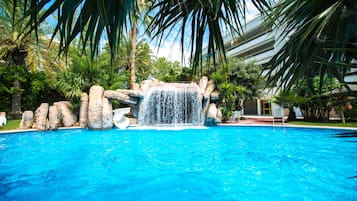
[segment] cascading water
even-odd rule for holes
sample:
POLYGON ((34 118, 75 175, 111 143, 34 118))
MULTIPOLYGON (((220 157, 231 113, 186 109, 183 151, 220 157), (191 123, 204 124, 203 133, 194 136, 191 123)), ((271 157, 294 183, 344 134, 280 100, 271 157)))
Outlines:
POLYGON ((193 83, 189 84, 173 83, 165 83, 161 84, 157 84, 151 87, 145 94, 144 98, 140 105, 139 113, 138 118, 138 122, 140 126, 155 126, 159 125, 172 126, 178 125, 180 126, 184 125, 201 126, 203 125, 203 119, 202 104, 200 96, 200 90, 197 84, 193 83))

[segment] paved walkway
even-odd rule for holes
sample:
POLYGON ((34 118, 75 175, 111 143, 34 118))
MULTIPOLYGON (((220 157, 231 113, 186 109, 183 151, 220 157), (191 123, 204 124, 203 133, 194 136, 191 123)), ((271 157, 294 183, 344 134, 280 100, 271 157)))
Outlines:
MULTIPOLYGON (((247 125, 252 124, 269 125, 273 125, 273 117, 269 116, 244 116, 238 121, 239 120, 233 121, 228 121, 224 123, 227 124, 236 124, 247 125)), ((282 119, 280 118, 274 118, 274 125, 282 125, 282 119)), ((284 124, 287 123, 286 117, 284 123, 284 124)))

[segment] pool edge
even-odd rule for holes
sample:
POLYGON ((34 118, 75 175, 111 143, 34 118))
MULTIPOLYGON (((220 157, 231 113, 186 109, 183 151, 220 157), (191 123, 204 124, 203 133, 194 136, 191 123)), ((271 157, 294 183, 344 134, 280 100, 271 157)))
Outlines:
POLYGON ((229 123, 231 124, 218 124, 218 126, 228 126, 247 127, 253 126, 264 127, 275 127, 280 128, 278 127, 287 128, 310 128, 327 129, 331 129, 348 130, 356 130, 357 132, 357 128, 351 127, 343 127, 325 126, 313 126, 299 125, 283 124, 285 125, 278 124, 280 125, 275 125, 257 124, 235 124, 229 123))
MULTIPOLYGON (((236 124, 232 123, 228 124, 221 123, 216 126, 229 127, 255 127, 253 126, 262 127, 267 127, 286 128, 308 128, 327 129, 347 130, 356 130, 357 132, 357 128, 351 127, 341 127, 321 126, 314 126, 296 125, 292 125, 288 124, 282 125, 278 125, 272 126, 274 125, 258 124, 236 124)), ((28 132, 43 132, 36 129, 19 129, 17 130, 10 130, 0 131, 0 135, 3 134, 23 133, 28 132)), ((58 130, 81 129, 84 129, 80 127, 60 127, 62 128, 58 128, 58 130)), ((140 127, 136 125, 132 125, 134 126, 129 126, 132 127, 140 127)))

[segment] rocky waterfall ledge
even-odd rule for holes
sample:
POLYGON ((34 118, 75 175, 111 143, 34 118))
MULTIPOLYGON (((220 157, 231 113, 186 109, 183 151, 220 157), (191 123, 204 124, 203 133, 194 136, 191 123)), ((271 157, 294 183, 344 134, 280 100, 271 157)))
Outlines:
MULTIPOLYGON (((222 116, 221 110, 217 106, 220 100, 219 93, 216 89, 214 82, 206 77, 202 77, 198 83, 185 84, 177 83, 167 83, 154 79, 146 80, 142 82, 136 90, 119 89, 115 90, 105 90, 100 86, 92 86, 88 94, 83 92, 80 99, 81 103, 78 116, 71 111, 70 102, 66 101, 55 102, 51 106, 47 103, 42 103, 35 113, 31 111, 24 111, 20 125, 20 129, 25 129, 34 128, 40 131, 49 130, 55 130, 61 127, 67 127, 78 126, 95 130, 100 130, 111 129, 113 126, 113 112, 112 101, 116 100, 122 103, 130 106, 130 112, 124 115, 130 118, 130 125, 137 125, 140 118, 140 105, 145 102, 146 94, 150 91, 154 91, 154 88, 170 88, 184 85, 193 86, 186 89, 186 95, 178 94, 176 95, 183 104, 176 104, 178 110, 183 105, 190 107, 189 111, 182 114, 186 115, 200 111, 202 118, 191 122, 192 118, 197 119, 197 117, 188 117, 189 121, 183 121, 178 123, 187 124, 212 126, 221 122, 222 116), (195 99, 189 99, 192 95, 197 98, 198 104, 195 103, 195 99), (198 110, 192 110, 193 107, 197 107, 199 104, 198 110)), ((172 104, 174 103, 164 101, 159 104, 172 104)), ((151 104, 151 108, 156 105, 151 104)))

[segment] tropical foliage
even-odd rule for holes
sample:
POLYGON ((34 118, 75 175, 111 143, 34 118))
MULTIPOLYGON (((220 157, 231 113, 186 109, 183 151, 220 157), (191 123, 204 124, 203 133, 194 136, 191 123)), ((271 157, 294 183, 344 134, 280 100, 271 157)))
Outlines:
POLYGON ((339 106, 333 104, 337 101, 330 97, 334 97, 330 93, 335 90, 341 89, 342 85, 338 81, 337 79, 327 78, 329 77, 325 76, 322 81, 318 75, 313 80, 312 87, 307 84, 306 80, 301 80, 294 85, 290 90, 282 90, 278 96, 276 97, 275 102, 281 105, 287 105, 292 113, 293 112, 292 107, 299 107, 303 115, 305 120, 324 120, 329 119, 329 114, 333 107, 339 106), (320 86, 321 82, 323 87, 321 89, 320 86))
MULTIPOLYGON (((328 73, 333 75, 342 83, 343 77, 348 68, 355 67, 351 62, 356 54, 356 2, 352 0, 336 0, 327 2, 323 0, 311 1, 282 0, 275 4, 274 9, 270 12, 271 5, 269 0, 251 0, 255 7, 267 14, 275 26, 284 30, 282 38, 288 37, 288 41, 271 62, 272 66, 268 77, 269 83, 274 83, 289 88, 299 79, 312 78, 318 73, 322 77, 328 73)), ((225 61, 225 54, 223 40, 223 30, 227 30, 233 33, 239 32, 244 23, 247 5, 246 1, 222 1, 218 0, 206 2, 191 0, 176 1, 166 0, 158 0, 153 3, 149 10, 152 20, 148 29, 154 36, 159 36, 162 40, 177 32, 177 39, 181 41, 182 51, 188 43, 191 53, 192 65, 197 66, 202 59, 203 46, 207 44, 207 53, 215 60, 225 61)), ((79 35, 83 38, 84 47, 89 43, 93 54, 97 52, 101 36, 106 33, 112 54, 117 48, 124 28, 132 13, 137 14, 139 5, 136 1, 119 0, 114 2, 108 1, 77 0, 73 1, 58 0, 54 1, 44 0, 28 1, 28 10, 26 14, 31 16, 31 25, 36 25, 44 20, 52 13, 58 10, 58 23, 54 32, 60 35, 60 46, 67 50, 71 42, 79 35), (38 16, 37 12, 41 10, 45 11, 38 16)))
POLYGON ((171 62, 162 57, 159 57, 154 63, 154 68, 155 66, 154 72, 150 75, 153 77, 160 80, 168 82, 172 82, 178 80, 179 75, 180 76, 182 69, 182 68, 179 62, 171 62))
POLYGON ((220 107, 221 106, 225 120, 228 120, 231 116, 233 111, 238 110, 242 107, 243 100, 258 98, 261 94, 264 84, 263 80, 260 78, 260 74, 262 67, 258 65, 254 65, 253 63, 244 63, 243 61, 236 59, 229 59, 227 64, 225 64, 219 68, 216 72, 213 72, 210 76, 211 79, 214 80, 219 90, 221 98, 222 98, 220 107))
MULTIPOLYGON (((11 78, 13 79, 13 85, 10 91, 12 98, 11 102, 12 102, 11 110, 9 113, 9 117, 19 118, 21 114, 21 97, 24 90, 22 89, 21 84, 25 81, 23 72, 28 71, 34 72, 37 71, 46 71, 50 76, 54 77, 54 69, 62 68, 66 67, 60 59, 56 58, 56 52, 50 51, 56 44, 54 42, 50 47, 47 39, 38 34, 36 42, 34 39, 29 30, 29 27, 25 25, 30 21, 29 17, 22 18, 21 12, 25 10, 25 5, 24 1, 18 1, 4 0, 0 2, 0 20, 3 32, 0 39, 0 58, 2 65, 11 71, 13 71, 11 78), (14 68, 11 70, 8 68, 14 68)), ((38 33, 42 33, 40 29, 38 33)))
POLYGON ((348 83, 344 82, 344 77, 351 68, 357 68, 356 60, 357 58, 357 2, 352 0, 334 0, 330 1, 320 0, 304 0, 300 1, 292 0, 282 0, 274 7, 271 17, 272 21, 277 28, 283 30, 281 37, 282 40, 288 39, 280 51, 276 54, 270 63, 268 76, 268 83, 287 89, 291 88, 298 80, 303 79, 311 88, 313 84, 313 80, 316 75, 320 76, 320 88, 324 83, 322 81, 325 76, 332 76, 342 83, 348 88, 348 83))
MULTIPOLYGON (((357 101, 356 96, 357 92, 350 89, 350 84, 356 84, 356 82, 345 82, 345 75, 357 75, 352 70, 357 69, 357 65, 356 61, 357 57, 357 5, 356 1, 344 0, 323 1, 323 0, 310 1, 306 0, 300 1, 286 0, 282 0, 275 7, 271 16, 275 26, 283 30, 281 40, 288 40, 270 62, 267 80, 271 87, 276 86, 285 89, 281 92, 286 92, 286 98, 300 106, 306 119, 321 119, 328 118, 329 111, 333 106, 341 112, 342 119, 344 120, 344 105, 354 105, 357 101), (336 80, 348 90, 341 93, 342 90, 331 93, 327 93, 326 87, 335 86, 336 80), (295 88, 298 92, 297 94, 292 92, 295 88), (318 83, 316 76, 319 76, 318 83), (332 78, 327 80, 326 77, 332 78)), ((347 114, 353 113, 351 110, 346 110, 347 114)))
MULTIPOLYGON (((22 90, 21 83, 25 81, 18 72, 22 72, 19 68, 40 70, 56 77, 59 82, 68 79, 70 80, 57 85, 66 88, 63 84, 77 83, 77 87, 67 87, 73 92, 62 92, 77 94, 78 88, 85 92, 91 84, 100 84, 108 88, 128 85, 134 79, 138 82, 150 76, 172 81, 181 78, 195 78, 187 73, 197 74, 199 64, 203 73, 203 54, 208 55, 215 67, 209 72, 224 94, 224 107, 226 111, 232 110, 236 97, 242 99, 257 96, 256 83, 244 85, 238 89, 241 84, 236 80, 243 80, 240 73, 245 74, 230 64, 226 64, 226 59, 222 34, 231 33, 241 33, 245 20, 247 1, 241 0, 213 1, 181 0, 176 1, 168 0, 142 1, 122 0, 113 1, 101 0, 29 0, 2 0, 0 4, 0 19, 5 32, 0 37, 0 65, 18 70, 11 75, 14 80, 12 89, 5 92, 13 95, 13 111, 19 111, 22 90), (147 44, 136 41, 137 20, 143 16, 143 9, 139 8, 146 2, 150 2, 148 13, 152 19, 147 30, 161 42, 169 37, 175 37, 181 44, 181 51, 190 50, 192 70, 186 68, 180 69, 177 63, 171 63, 160 58, 153 62, 147 44), (48 39, 42 37, 40 23, 45 21, 52 13, 57 13, 57 23, 54 28, 52 40, 60 43, 56 47, 70 57, 69 70, 58 73, 56 70, 52 73, 39 61, 44 60, 46 54, 51 55, 51 59, 47 59, 47 66, 52 67, 57 65, 51 51, 47 54, 40 44, 48 39), (80 53, 71 54, 71 45, 80 40, 80 53), (101 41, 104 37, 107 41, 107 47, 101 50, 101 41), (139 51, 141 46, 144 53, 141 57, 139 51), (131 68, 131 76, 128 80, 128 73, 131 68), (129 39, 123 40, 128 32, 129 39), (37 46, 29 47, 37 41, 37 46), (222 63, 218 69, 216 63, 222 63), (71 82, 78 79, 82 82, 71 82)), ((264 13, 272 26, 283 30, 281 39, 287 41, 273 58, 267 68, 267 82, 270 87, 284 88, 287 96, 291 89, 307 89, 303 96, 309 98, 306 100, 324 99, 324 87, 333 84, 332 80, 336 80, 349 90, 340 96, 351 96, 350 103, 356 102, 356 92, 351 91, 348 84, 356 84, 355 80, 347 83, 344 78, 347 73, 355 75, 357 55, 357 3, 353 0, 300 0, 282 0, 278 2, 271 0, 251 0, 254 6, 264 13), (334 78, 325 81, 325 77, 334 78)), ((326 115, 322 114, 311 118, 319 118, 326 115)), ((319 107, 327 103, 319 102, 319 107)))
POLYGON ((55 81, 48 76, 45 72, 41 71, 32 72, 28 71, 22 67, 15 68, 13 67, 6 67, 4 68, 0 68, 0 110, 7 112, 11 112, 11 106, 13 90, 15 90, 13 86, 13 81, 15 73, 17 72, 18 79, 21 81, 21 111, 28 110, 34 110, 38 107, 40 103, 45 102, 52 103, 59 100, 63 100, 64 96, 59 92, 55 86, 55 81))
MULTIPOLYGON (((51 0, 33 0, 27 1, 28 5, 24 15, 31 16, 30 24, 35 31, 37 30, 37 25, 42 22, 53 13, 57 11, 58 22, 55 28, 54 34, 59 34, 60 38, 60 46, 65 48, 60 50, 67 51, 72 41, 79 35, 83 40, 83 48, 89 44, 93 56, 97 53, 101 38, 105 33, 108 39, 110 45, 110 49, 113 57, 119 45, 125 28, 128 22, 133 21, 132 15, 136 16, 138 10, 140 5, 137 1, 127 0, 108 1, 102 0, 97 1, 87 0, 75 0, 71 1, 61 0, 49 1, 51 0)), ((152 20, 149 26, 149 30, 155 36, 166 37, 165 32, 170 33, 177 25, 182 46, 184 49, 186 31, 190 32, 189 41, 191 41, 191 57, 194 64, 198 64, 202 57, 203 46, 205 45, 204 38, 208 38, 208 52, 214 56, 217 51, 219 60, 225 61, 225 54, 222 34, 222 26, 233 32, 237 32, 243 26, 246 13, 247 5, 246 1, 242 0, 238 1, 234 0, 225 1, 217 0, 206 2, 191 0, 176 1, 166 0, 155 0, 149 10, 152 20), (186 27, 192 27, 190 30, 186 27)), ((252 0, 253 5, 263 11, 270 8, 269 0, 252 0)))
MULTIPOLYGON (((135 79, 134 79, 136 83, 139 83, 144 80, 148 78, 150 74, 153 69, 153 59, 152 52, 148 43, 147 43, 143 40, 139 40, 135 46, 136 46, 135 55, 135 71, 134 75, 135 79)), ((123 68, 126 69, 130 69, 130 82, 132 82, 133 77, 132 79, 133 74, 132 69, 132 62, 131 64, 132 57, 131 57, 133 45, 131 40, 129 39, 123 38, 121 43, 120 45, 119 52, 115 60, 117 60, 119 65, 123 68)), ((107 51, 111 51, 108 48, 107 51)))

